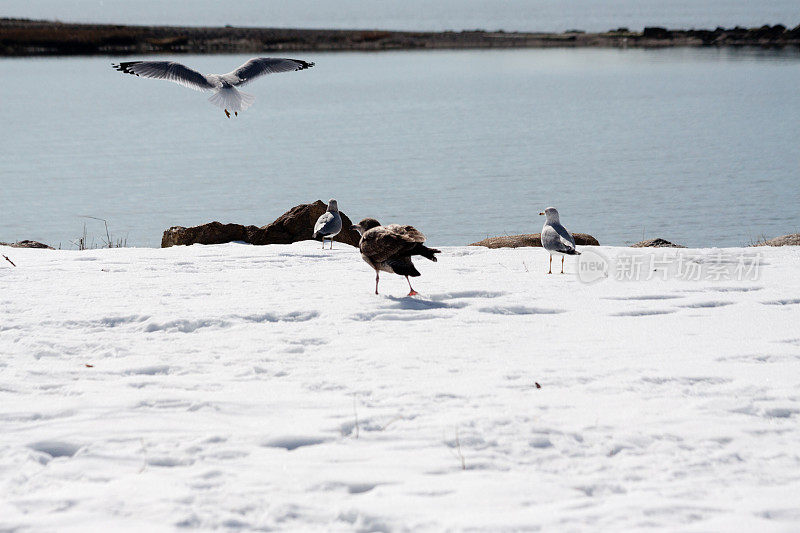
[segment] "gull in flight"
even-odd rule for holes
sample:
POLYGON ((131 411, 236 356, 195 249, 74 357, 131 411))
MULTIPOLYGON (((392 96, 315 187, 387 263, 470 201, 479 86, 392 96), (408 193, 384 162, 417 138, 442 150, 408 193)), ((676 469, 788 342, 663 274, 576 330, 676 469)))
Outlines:
POLYGON ((342 220, 338 210, 338 205, 336 199, 330 199, 327 207, 327 211, 320 216, 317 221, 314 228, 313 239, 321 238, 322 242, 322 247, 324 250, 324 243, 326 238, 330 239, 331 249, 333 245, 333 238, 340 233, 342 226, 342 220))
POLYGON ((160 79, 171 81, 196 90, 213 90, 214 94, 209 98, 210 102, 224 109, 226 115, 229 119, 231 110, 235 115, 251 106, 255 99, 253 95, 239 91, 236 87, 241 86, 260 76, 267 74, 303 70, 314 66, 313 62, 292 59, 263 57, 251 59, 230 73, 224 74, 202 74, 179 63, 168 61, 136 61, 113 64, 112 67, 121 72, 147 78, 160 79))
POLYGON ((372 218, 366 218, 351 227, 361 234, 359 245, 362 257, 376 272, 375 294, 378 294, 379 270, 405 276, 410 288, 409 297, 418 294, 410 284, 409 276, 415 277, 421 275, 411 261, 411 256, 420 255, 432 261, 437 262, 436 254, 442 251, 424 246, 425 236, 413 227, 408 225, 404 226, 393 224, 386 226, 381 226, 379 222, 372 218))
POLYGON ((562 269, 561 273, 564 274, 564 255, 581 255, 576 249, 574 238, 560 223, 559 214, 555 207, 547 207, 544 212, 540 212, 539 215, 546 215, 546 220, 541 233, 541 239, 542 245, 550 254, 550 269, 548 274, 552 274, 552 260, 553 254, 561 255, 562 259, 562 269))

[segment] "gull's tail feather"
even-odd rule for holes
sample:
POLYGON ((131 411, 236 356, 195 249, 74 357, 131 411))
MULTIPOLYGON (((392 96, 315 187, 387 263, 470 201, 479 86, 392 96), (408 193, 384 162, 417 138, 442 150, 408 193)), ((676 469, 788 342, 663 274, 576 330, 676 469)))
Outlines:
POLYGON ((253 95, 240 91, 233 87, 228 87, 220 89, 212 95, 209 99, 211 103, 229 111, 234 112, 243 111, 252 105, 255 99, 253 95))
POLYGON ((420 255, 434 262, 438 261, 434 254, 441 253, 441 250, 431 248, 427 247, 420 243, 419 242, 410 252, 411 255, 420 255))

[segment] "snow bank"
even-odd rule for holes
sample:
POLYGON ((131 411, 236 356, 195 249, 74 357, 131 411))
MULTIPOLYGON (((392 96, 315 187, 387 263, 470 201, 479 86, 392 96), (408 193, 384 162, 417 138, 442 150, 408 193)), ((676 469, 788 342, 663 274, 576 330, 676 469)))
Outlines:
MULTIPOLYGON (((407 298, 404 278, 383 274, 380 297, 372 294, 374 275, 350 246, 322 252, 317 242, 283 246, 230 245, 84 251, 0 249, 18 265, 0 264, 0 530, 77 531, 169 531, 183 527, 234 530, 583 530, 788 531, 800 528, 800 325, 800 248, 760 249, 758 271, 746 279, 689 280, 647 273, 630 282, 613 275, 585 284, 574 274, 546 276, 547 260, 543 249, 445 248, 437 264, 419 260, 418 297, 407 298)), ((647 261, 691 253, 700 265, 719 250, 660 250, 637 252, 647 261)), ((593 248, 612 264, 626 260, 629 248, 593 248)), ((728 257, 755 253, 745 249, 727 249, 728 257)))

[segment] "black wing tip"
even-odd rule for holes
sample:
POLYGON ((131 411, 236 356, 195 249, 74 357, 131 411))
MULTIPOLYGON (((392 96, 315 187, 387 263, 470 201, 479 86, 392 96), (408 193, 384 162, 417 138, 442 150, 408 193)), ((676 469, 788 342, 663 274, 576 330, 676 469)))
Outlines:
POLYGON ((112 64, 112 68, 124 73, 135 75, 138 75, 131 70, 130 70, 132 66, 142 63, 142 61, 134 61, 130 62, 121 62, 118 64, 112 64))
POLYGON ((293 61, 299 64, 297 69, 295 70, 302 70, 310 68, 316 65, 315 64, 314 62, 308 62, 303 60, 291 59, 291 61, 293 61))
POLYGON ((580 255, 580 251, 579 253, 576 249, 568 248, 563 248, 561 249, 556 249, 552 250, 553 252, 560 253, 566 255, 580 255))

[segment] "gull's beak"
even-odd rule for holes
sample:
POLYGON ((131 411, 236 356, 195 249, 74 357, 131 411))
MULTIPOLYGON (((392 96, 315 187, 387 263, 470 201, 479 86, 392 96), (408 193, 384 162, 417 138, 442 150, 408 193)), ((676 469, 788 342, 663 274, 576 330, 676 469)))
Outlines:
POLYGON ((545 215, 545 213, 544 212, 540 212, 539 215, 545 215))

